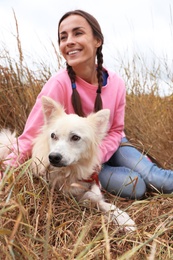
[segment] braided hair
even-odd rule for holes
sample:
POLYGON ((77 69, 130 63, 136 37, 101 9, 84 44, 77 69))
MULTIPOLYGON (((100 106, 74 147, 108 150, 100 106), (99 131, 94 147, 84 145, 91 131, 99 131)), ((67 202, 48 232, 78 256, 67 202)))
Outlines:
MULTIPOLYGON (((102 68, 103 61, 102 46, 104 41, 104 37, 101 30, 100 26, 97 20, 90 14, 82 10, 76 10, 74 11, 70 11, 64 14, 60 20, 58 26, 58 42, 60 45, 59 29, 61 22, 66 18, 71 15, 79 15, 86 19, 86 20, 89 24, 91 27, 94 36, 98 38, 102 43, 97 49, 96 55, 97 59, 97 71, 98 87, 96 93, 96 97, 94 107, 94 112, 96 112, 102 109, 102 103, 101 94, 103 82, 103 66, 102 68)), ((85 115, 82 108, 82 105, 80 96, 76 88, 75 82, 76 78, 75 72, 74 72, 73 68, 66 63, 67 71, 71 81, 72 85, 72 103, 75 113, 79 115, 84 117, 85 115)))

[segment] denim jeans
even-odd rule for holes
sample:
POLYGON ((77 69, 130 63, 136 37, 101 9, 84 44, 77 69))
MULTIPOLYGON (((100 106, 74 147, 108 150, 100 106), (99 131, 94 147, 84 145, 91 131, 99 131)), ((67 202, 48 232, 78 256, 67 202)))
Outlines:
MULTIPOLYGON (((120 146, 116 152, 112 156, 109 161, 104 164, 99 176, 102 187, 111 193, 122 197, 134 199, 138 199, 143 197, 146 191, 149 187, 154 188, 159 191, 165 193, 169 193, 173 192, 173 171, 160 168, 135 148, 130 146, 120 146)), ((128 142, 127 138, 122 138, 122 142, 128 142)))

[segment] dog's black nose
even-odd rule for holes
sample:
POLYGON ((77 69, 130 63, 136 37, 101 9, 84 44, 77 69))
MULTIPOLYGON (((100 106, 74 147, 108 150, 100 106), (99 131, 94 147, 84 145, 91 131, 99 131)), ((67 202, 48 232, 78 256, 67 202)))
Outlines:
POLYGON ((58 165, 62 159, 62 155, 59 153, 55 153, 53 152, 49 154, 49 160, 52 165, 58 165))

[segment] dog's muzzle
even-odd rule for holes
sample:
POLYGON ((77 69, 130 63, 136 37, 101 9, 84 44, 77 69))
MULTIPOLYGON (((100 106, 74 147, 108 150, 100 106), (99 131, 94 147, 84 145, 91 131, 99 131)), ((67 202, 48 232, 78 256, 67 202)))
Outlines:
POLYGON ((66 166, 63 162, 63 160, 62 162, 63 156, 59 153, 55 153, 53 152, 49 154, 49 160, 50 164, 54 166, 55 167, 65 167, 66 166))

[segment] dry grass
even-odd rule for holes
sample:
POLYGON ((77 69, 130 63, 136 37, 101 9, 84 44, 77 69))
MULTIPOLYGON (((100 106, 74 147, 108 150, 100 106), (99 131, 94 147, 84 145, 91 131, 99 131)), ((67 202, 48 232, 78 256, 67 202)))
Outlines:
MULTIPOLYGON (((152 260, 157 259, 172 259, 173 251, 173 209, 172 205, 173 195, 165 195, 157 193, 147 193, 145 199, 137 201, 130 201, 105 193, 106 198, 127 211, 136 222, 138 227, 136 232, 129 234, 122 233, 119 228, 105 221, 103 215, 96 209, 92 209, 89 203, 77 204, 74 199, 50 190, 48 185, 43 179, 34 179, 28 168, 30 160, 15 170, 7 169, 6 176, 0 186, 0 259, 67 259, 131 259, 135 260, 142 259, 152 260)), ((173 137, 172 127, 173 123, 173 96, 162 98, 157 95, 157 77, 153 78, 154 89, 149 85, 147 95, 143 90, 143 83, 153 71, 143 71, 142 82, 139 78, 138 73, 130 73, 130 67, 124 65, 125 78, 130 85, 127 97, 126 118, 126 133, 133 143, 147 150, 162 163, 165 167, 173 169, 173 157, 172 153, 173 137)), ((24 62, 19 35, 17 36, 19 55, 19 61, 13 61, 7 50, 2 50, 0 57, 2 64, 0 68, 0 128, 7 127, 17 129, 18 135, 22 132, 26 119, 38 93, 51 74, 45 64, 40 64, 40 71, 35 72, 30 70, 24 62)), ((137 68, 133 60, 133 69, 137 68)))
POLYGON ((173 195, 149 194, 145 200, 135 201, 128 201, 105 193, 106 198, 122 208, 126 209, 136 222, 138 227, 137 233, 126 234, 122 233, 119 228, 110 223, 106 222, 100 212, 92 208, 89 203, 81 204, 77 204, 75 200, 56 192, 51 192, 48 186, 43 180, 33 179, 27 168, 29 164, 29 161, 19 170, 20 175, 15 174, 12 178, 12 173, 8 173, 6 179, 1 185, 0 206, 0 251, 1 259, 148 259, 171 259, 173 252, 173 246, 172 242, 173 238, 173 214, 172 203, 173 195))

